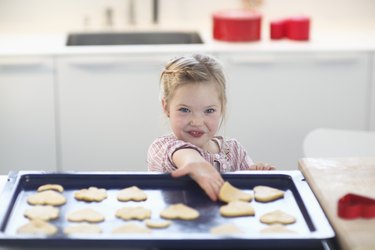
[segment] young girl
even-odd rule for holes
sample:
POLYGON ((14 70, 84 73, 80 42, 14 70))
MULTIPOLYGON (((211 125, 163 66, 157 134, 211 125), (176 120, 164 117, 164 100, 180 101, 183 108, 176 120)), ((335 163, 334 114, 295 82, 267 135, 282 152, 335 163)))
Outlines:
POLYGON ((197 55, 175 58, 166 65, 161 75, 161 97, 163 111, 169 119, 173 134, 159 137, 149 147, 147 159, 149 171, 171 172, 173 177, 189 175, 193 178, 213 201, 217 200, 220 188, 224 182, 220 174, 222 172, 241 170, 270 170, 275 168, 267 164, 254 164, 243 147, 234 139, 227 139, 216 135, 225 116, 226 98, 226 80, 221 66, 214 58, 207 55, 197 55))

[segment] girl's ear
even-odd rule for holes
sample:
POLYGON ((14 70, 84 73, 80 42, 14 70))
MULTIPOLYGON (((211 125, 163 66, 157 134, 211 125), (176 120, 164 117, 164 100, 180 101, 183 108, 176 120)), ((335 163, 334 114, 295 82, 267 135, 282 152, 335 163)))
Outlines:
POLYGON ((167 116, 168 118, 169 116, 169 112, 167 108, 167 104, 165 99, 163 96, 162 101, 162 105, 163 111, 167 116))

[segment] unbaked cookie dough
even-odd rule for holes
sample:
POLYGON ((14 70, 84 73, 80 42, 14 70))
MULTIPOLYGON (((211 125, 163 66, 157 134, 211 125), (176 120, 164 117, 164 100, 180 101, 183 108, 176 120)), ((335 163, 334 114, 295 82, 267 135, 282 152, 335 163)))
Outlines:
POLYGON ((244 192, 241 190, 233 186, 228 182, 225 182, 222 186, 219 192, 219 199, 222 201, 227 203, 232 201, 239 200, 246 201, 250 201, 253 199, 253 195, 249 193, 244 192))
POLYGON ((161 211, 160 215, 162 218, 169 219, 176 219, 189 220, 193 220, 198 218, 200 214, 197 210, 185 205, 181 203, 177 203, 179 204, 175 204, 171 205, 162 211, 161 211))
POLYGON ((82 189, 74 193, 74 197, 78 200, 81 200, 90 202, 95 201, 95 202, 99 202, 107 198, 107 194, 106 189, 100 189, 96 187, 90 187, 87 189, 82 189))
POLYGON ((105 217, 100 213, 90 208, 85 208, 83 209, 77 210, 69 213, 67 216, 68 221, 75 222, 90 222, 94 223, 101 222, 105 220, 105 217))
POLYGON ((120 190, 117 197, 119 201, 143 201, 147 199, 147 196, 145 192, 137 187, 138 186, 133 186, 120 190))
POLYGON ((56 226, 45 221, 37 219, 34 219, 23 225, 17 229, 17 233, 19 234, 23 234, 42 235, 52 235, 56 234, 58 230, 56 226))
POLYGON ((260 217, 260 221, 263 223, 268 224, 292 224, 296 222, 296 221, 295 217, 284 212, 280 210, 276 210, 265 214, 260 217))
POLYGON ((59 209, 49 205, 45 206, 40 205, 36 205, 28 209, 24 212, 24 216, 32 220, 34 219, 45 220, 43 221, 53 220, 59 217, 59 209))
POLYGON ((58 184, 46 184, 44 185, 43 185, 39 187, 38 187, 37 191, 40 192, 48 190, 52 190, 62 193, 64 190, 63 186, 62 186, 58 184))
POLYGON ((67 234, 99 234, 103 231, 102 230, 98 225, 94 224, 85 223, 81 223, 77 225, 72 225, 68 226, 64 229, 64 233, 67 234))
POLYGON ((136 207, 124 207, 116 211, 116 217, 121 218, 125 220, 130 220, 134 219, 141 220, 147 219, 151 217, 151 210, 138 206, 136 207))
POLYGON ((244 233, 243 231, 234 224, 232 223, 229 223, 221 225, 211 228, 209 233, 219 235, 236 234, 240 234, 244 233))
POLYGON ((149 228, 145 227, 145 226, 134 223, 127 223, 114 229, 112 231, 113 234, 148 234, 152 232, 149 228))
POLYGON ((220 213, 222 216, 229 217, 247 216, 251 216, 255 215, 255 211, 248 201, 247 202, 238 200, 236 201, 232 201, 227 204, 220 207, 220 213))
POLYGON ((39 192, 28 197, 27 202, 32 205, 47 205, 58 206, 62 205, 66 203, 66 198, 61 194, 55 191, 51 190, 47 190, 45 191, 39 192))
POLYGON ((256 201, 265 202, 273 201, 280 198, 284 197, 284 191, 274 188, 266 186, 257 186, 253 188, 255 199, 256 201))

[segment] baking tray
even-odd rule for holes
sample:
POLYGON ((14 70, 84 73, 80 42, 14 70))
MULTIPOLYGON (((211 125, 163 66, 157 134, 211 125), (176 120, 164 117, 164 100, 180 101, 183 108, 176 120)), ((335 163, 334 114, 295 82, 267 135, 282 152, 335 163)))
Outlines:
POLYGON ((249 217, 225 218, 220 215, 219 209, 223 202, 212 202, 194 181, 189 177, 173 178, 168 174, 154 174, 146 172, 53 172, 22 171, 9 174, 8 179, 0 199, 0 245, 47 247, 56 246, 76 247, 86 246, 157 248, 235 248, 263 248, 284 246, 289 248, 296 247, 321 245, 321 242, 334 237, 334 233, 312 192, 299 171, 243 171, 239 173, 223 174, 223 178, 235 186, 245 191, 252 192, 253 187, 259 185, 265 185, 280 189, 285 191, 285 198, 267 203, 251 201, 255 211, 255 216, 249 217), (18 227, 28 222, 22 213, 28 208, 27 197, 35 193, 38 186, 49 183, 60 184, 66 189, 63 194, 67 199, 67 203, 60 207, 60 218, 51 222, 59 228, 58 233, 52 236, 38 236, 22 235, 15 233, 18 227), (126 206, 138 205, 152 209, 152 218, 159 218, 159 212, 169 205, 176 203, 183 203, 196 209, 200 212, 200 217, 193 221, 174 220, 171 226, 165 229, 153 229, 151 234, 143 235, 139 234, 119 235, 114 235, 110 233, 112 229, 125 223, 123 220, 115 217, 115 211, 120 208, 126 206), (84 207, 90 207, 104 214, 107 220, 98 224, 103 230, 103 234, 66 236, 62 230, 68 225, 75 224, 67 221, 65 216, 68 212, 84 207), (276 209, 280 209, 296 217, 297 222, 286 227, 297 233, 291 234, 263 234, 259 231, 268 226, 259 222, 260 215, 276 209), (101 202, 87 202, 74 200, 74 191, 91 186, 107 189, 108 198, 101 202), (148 199, 142 202, 118 202, 116 197, 118 190, 134 185, 138 186, 147 193, 148 199), (235 224, 243 230, 245 234, 219 236, 210 234, 210 228, 229 222, 235 224))

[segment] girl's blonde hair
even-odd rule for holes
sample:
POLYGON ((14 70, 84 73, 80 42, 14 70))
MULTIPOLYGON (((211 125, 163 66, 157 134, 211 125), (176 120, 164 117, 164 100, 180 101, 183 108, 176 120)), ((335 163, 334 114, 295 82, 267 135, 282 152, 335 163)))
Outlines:
POLYGON ((164 99, 167 107, 169 107, 169 103, 177 89, 181 86, 192 83, 199 84, 210 82, 216 83, 221 105, 222 117, 225 116, 227 97, 226 99, 226 81, 222 65, 214 58, 210 56, 201 54, 197 54, 190 56, 184 56, 172 59, 165 67, 161 74, 160 80, 161 88, 160 96, 164 99))

